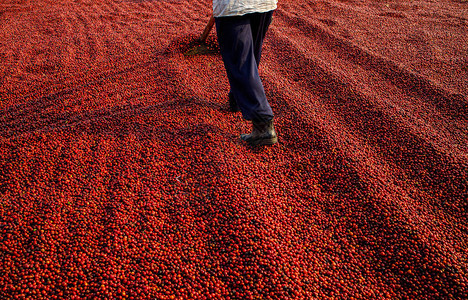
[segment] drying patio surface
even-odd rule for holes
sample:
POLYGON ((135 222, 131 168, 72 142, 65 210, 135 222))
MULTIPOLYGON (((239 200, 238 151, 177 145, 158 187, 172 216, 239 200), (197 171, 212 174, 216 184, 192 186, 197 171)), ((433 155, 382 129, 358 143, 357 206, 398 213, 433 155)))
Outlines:
POLYGON ((468 299, 468 5, 467 1, 393 0, 331 0, 317 1, 280 0, 265 42, 260 72, 275 118, 279 142, 272 147, 250 148, 238 136, 251 128, 239 113, 227 112, 228 84, 213 29, 207 42, 213 54, 184 56, 211 17, 210 0, 34 0, 5 0, 0 2, 0 299, 468 299))

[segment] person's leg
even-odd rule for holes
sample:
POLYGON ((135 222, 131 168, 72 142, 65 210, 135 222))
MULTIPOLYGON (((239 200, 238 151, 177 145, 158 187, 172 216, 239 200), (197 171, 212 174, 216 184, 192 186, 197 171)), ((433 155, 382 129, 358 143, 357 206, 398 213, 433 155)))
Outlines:
POLYGON ((254 44, 252 34, 250 17, 248 15, 239 17, 222 17, 216 18, 216 27, 220 49, 226 69, 232 93, 242 113, 243 117, 247 120, 271 120, 274 116, 266 97, 263 86, 258 73, 258 69, 254 51, 254 44))
POLYGON ((239 112, 240 110, 240 109, 234 96, 232 91, 230 90, 228 94, 228 100, 229 110, 232 112, 239 112))
POLYGON ((250 15, 251 23, 251 28, 253 40, 254 50, 254 54, 256 59, 257 67, 259 66, 261 57, 263 42, 268 29, 272 21, 273 10, 269 12, 254 14, 250 15))
MULTIPOLYGON (((250 17, 251 30, 252 34, 254 49, 254 54, 257 66, 257 69, 260 63, 263 41, 265 37, 267 31, 272 20, 273 11, 265 13, 253 14, 249 15, 250 17)), ((231 112, 236 112, 240 111, 232 91, 228 92, 229 108, 231 112)))

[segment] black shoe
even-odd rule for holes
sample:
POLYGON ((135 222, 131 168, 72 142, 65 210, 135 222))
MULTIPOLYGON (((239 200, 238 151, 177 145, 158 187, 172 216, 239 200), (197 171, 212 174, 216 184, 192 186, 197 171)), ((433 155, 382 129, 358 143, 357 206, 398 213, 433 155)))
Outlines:
POLYGON ((232 92, 229 92, 228 96, 229 100, 229 111, 232 112, 239 112, 240 110, 237 104, 236 100, 235 100, 232 92))
POLYGON ((252 146, 263 145, 272 145, 278 142, 277 135, 274 128, 273 120, 264 122, 252 121, 252 132, 249 134, 241 134, 240 138, 247 143, 252 146))

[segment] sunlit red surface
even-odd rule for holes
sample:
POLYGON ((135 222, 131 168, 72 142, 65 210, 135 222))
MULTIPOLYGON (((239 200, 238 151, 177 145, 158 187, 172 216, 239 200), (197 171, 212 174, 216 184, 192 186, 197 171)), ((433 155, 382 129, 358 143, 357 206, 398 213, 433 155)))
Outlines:
POLYGON ((215 54, 184 56, 207 23, 211 12, 210 0, 152 0, 1 1, 0 7, 0 299, 467 299, 468 119, 468 7, 466 1, 333 0, 323 1, 281 0, 265 43, 260 72, 274 112, 279 144, 254 150, 241 142, 238 135, 251 129, 240 115, 227 112, 228 85, 213 31, 207 42, 215 54))

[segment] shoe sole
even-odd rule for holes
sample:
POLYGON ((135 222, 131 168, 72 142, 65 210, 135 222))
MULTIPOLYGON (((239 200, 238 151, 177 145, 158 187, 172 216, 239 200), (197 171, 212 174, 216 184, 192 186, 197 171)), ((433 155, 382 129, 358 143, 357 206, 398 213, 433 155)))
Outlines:
POLYGON ((273 145, 277 143, 277 138, 272 138, 274 139, 260 140, 255 143, 248 143, 252 146, 264 146, 273 145))
POLYGON ((272 138, 268 139, 264 139, 256 140, 252 142, 249 141, 244 139, 243 136, 242 134, 240 138, 251 146, 264 146, 276 144, 278 140, 277 137, 272 138))

